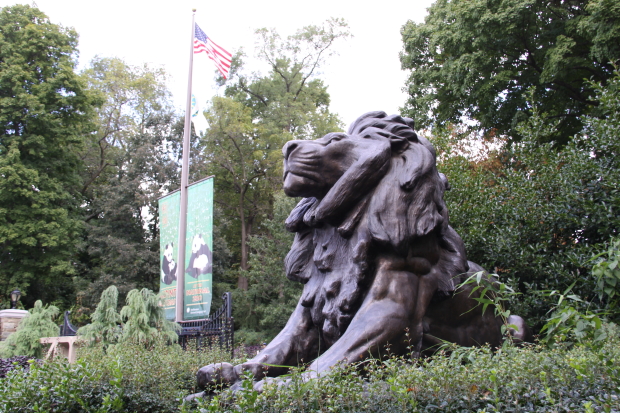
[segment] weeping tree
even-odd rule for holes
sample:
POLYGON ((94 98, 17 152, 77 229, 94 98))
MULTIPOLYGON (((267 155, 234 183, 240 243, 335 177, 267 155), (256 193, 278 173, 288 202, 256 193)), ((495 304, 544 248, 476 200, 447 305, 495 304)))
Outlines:
POLYGON ((29 309, 29 315, 23 318, 20 323, 16 332, 10 335, 7 340, 0 344, 0 357, 7 358, 18 356, 29 356, 41 358, 43 346, 39 340, 44 337, 56 337, 59 333, 59 326, 54 322, 60 311, 55 305, 43 306, 41 300, 37 300, 33 308, 29 309))
POLYGON ((98 340, 105 346, 118 342, 121 335, 120 322, 121 324, 121 317, 118 313, 117 309, 118 305, 118 290, 115 286, 111 286, 102 292, 99 303, 91 316, 91 323, 78 329, 78 335, 89 341, 93 344, 98 340))
POLYGON ((114 286, 110 286, 102 293, 100 302, 91 317, 92 323, 80 328, 78 334, 92 343, 99 342, 105 347, 125 343, 135 343, 149 347, 162 340, 176 342, 179 326, 175 323, 165 319, 163 308, 160 305, 160 297, 152 291, 145 288, 140 290, 136 289, 130 291, 127 295, 126 304, 119 313, 117 310, 119 290, 114 286))
POLYGON ((160 340, 176 341, 178 338, 177 333, 180 329, 179 325, 166 319, 164 315, 163 307, 160 306, 160 297, 149 289, 144 288, 141 290, 131 290, 127 296, 126 304, 121 311, 120 315, 124 322, 122 336, 120 342, 129 342, 141 344, 146 347, 150 347, 160 340))

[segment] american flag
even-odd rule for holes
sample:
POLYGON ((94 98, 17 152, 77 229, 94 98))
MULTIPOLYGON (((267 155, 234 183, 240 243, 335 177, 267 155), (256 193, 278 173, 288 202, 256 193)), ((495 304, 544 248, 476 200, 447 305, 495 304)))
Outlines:
POLYGON ((224 78, 227 79, 231 63, 232 55, 212 41, 196 23, 195 27, 194 48, 194 54, 202 53, 206 53, 208 57, 212 60, 224 78))

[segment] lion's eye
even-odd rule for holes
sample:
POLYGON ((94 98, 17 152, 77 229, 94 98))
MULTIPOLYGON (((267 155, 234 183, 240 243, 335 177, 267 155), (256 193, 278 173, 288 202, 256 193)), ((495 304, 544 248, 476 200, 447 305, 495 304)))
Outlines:
POLYGON ((328 145, 334 142, 336 142, 341 140, 344 138, 341 136, 333 136, 335 137, 331 137, 327 143, 328 145))

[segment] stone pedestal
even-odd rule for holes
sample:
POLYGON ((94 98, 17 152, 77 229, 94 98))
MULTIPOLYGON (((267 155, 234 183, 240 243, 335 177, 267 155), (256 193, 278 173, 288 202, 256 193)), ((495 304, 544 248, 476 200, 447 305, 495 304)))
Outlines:
POLYGON ((20 321, 24 317, 29 314, 27 310, 9 309, 5 310, 0 310, 0 341, 4 341, 11 334, 16 331, 20 321))

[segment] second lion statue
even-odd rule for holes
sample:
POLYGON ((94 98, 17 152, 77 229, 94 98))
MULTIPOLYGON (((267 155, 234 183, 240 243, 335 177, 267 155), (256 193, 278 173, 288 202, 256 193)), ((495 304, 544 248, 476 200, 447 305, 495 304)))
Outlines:
MULTIPOLYGON (((287 372, 286 366, 308 365, 306 377, 316 377, 341 363, 352 363, 368 357, 380 357, 389 343, 391 354, 419 354, 431 351, 444 341, 470 346, 489 344, 497 347, 502 341, 501 326, 503 321, 490 310, 484 312, 471 295, 472 286, 457 287, 469 275, 484 269, 466 259, 463 241, 450 225, 443 195, 448 185, 445 177, 437 171, 435 150, 429 141, 415 133, 413 120, 396 115, 388 116, 383 112, 370 112, 357 119, 346 133, 332 133, 313 141, 290 141, 284 147, 284 191, 290 197, 304 197, 292 211, 286 222, 287 229, 297 235, 284 263, 288 278, 305 284, 299 303, 282 331, 253 359, 236 366, 223 362, 203 367, 196 375, 201 388, 220 383, 235 384, 245 371, 250 371, 256 379, 278 376, 287 372)), ((531 334, 521 317, 511 316, 509 323, 516 325, 515 340, 530 341, 531 334)))

